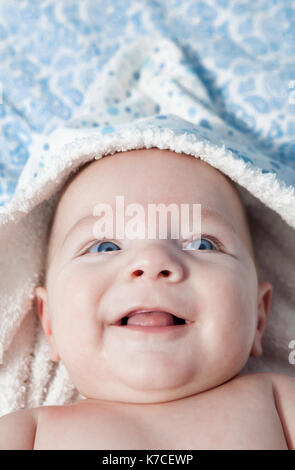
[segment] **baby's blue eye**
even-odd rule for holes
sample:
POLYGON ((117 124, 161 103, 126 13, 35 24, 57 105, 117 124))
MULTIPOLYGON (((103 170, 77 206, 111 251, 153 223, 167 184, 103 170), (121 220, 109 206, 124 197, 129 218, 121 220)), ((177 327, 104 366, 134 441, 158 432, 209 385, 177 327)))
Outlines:
POLYGON ((89 251, 91 252, 92 249, 95 248, 95 251, 92 252, 92 253, 110 251, 115 251, 120 249, 114 242, 106 241, 102 242, 97 243, 90 248, 89 251), (118 247, 114 249, 116 250, 113 250, 113 247, 118 247), (98 249, 96 249, 97 245, 98 247, 98 249))
POLYGON ((207 239, 203 238, 199 239, 196 239, 187 244, 184 249, 187 250, 199 249, 202 250, 208 250, 212 249, 209 247, 211 246, 213 250, 215 248, 212 242, 207 239), (192 247, 189 246, 192 245, 192 247))

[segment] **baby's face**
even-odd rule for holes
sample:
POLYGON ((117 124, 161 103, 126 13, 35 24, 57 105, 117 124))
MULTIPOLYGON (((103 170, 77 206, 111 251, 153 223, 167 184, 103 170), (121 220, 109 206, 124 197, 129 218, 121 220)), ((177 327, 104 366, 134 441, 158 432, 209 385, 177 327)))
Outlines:
POLYGON ((58 205, 50 241, 50 253, 46 288, 38 287, 36 291, 38 309, 44 330, 50 342, 53 360, 61 359, 67 369, 71 379, 83 396, 96 399, 140 403, 153 403, 173 400, 207 390, 228 380, 240 371, 250 355, 260 353, 260 342, 264 321, 263 295, 268 290, 265 283, 259 287, 252 255, 250 235, 239 198, 222 173, 198 159, 166 150, 144 149, 112 155, 92 163, 75 177, 62 196, 58 205), (181 239, 117 239, 113 237, 106 245, 110 251, 103 250, 103 245, 94 238, 93 229, 98 217, 93 215, 93 208, 101 202, 111 204, 115 211, 116 196, 124 196, 125 207, 130 203, 140 203, 147 211, 148 203, 163 204, 201 204, 203 249, 192 243, 184 250, 181 239), (165 311, 172 311, 191 323, 155 332, 142 329, 134 329, 113 324, 128 310, 137 306, 160 307, 165 311), (216 248, 209 236, 219 239, 224 249, 216 248), (206 209, 216 212, 220 216, 205 216, 206 209), (83 217, 88 217, 82 224, 73 228, 83 217))

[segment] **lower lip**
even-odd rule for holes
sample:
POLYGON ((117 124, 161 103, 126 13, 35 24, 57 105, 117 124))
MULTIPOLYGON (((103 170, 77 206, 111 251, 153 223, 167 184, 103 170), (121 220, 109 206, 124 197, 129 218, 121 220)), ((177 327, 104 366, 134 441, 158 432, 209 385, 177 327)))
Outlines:
POLYGON ((160 333, 175 332, 175 333, 183 330, 189 326, 189 324, 181 324, 182 325, 161 326, 163 327, 151 326, 130 325, 118 326, 121 328, 127 330, 135 331, 139 331, 145 333, 160 333))

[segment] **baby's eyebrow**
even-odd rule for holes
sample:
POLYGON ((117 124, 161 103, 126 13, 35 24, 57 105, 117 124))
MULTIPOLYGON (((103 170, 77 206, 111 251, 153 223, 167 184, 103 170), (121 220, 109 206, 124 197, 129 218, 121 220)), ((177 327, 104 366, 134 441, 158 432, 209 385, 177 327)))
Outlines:
MULTIPOLYGON (((214 219, 218 221, 224 228, 233 232, 237 234, 236 230, 234 226, 227 218, 222 215, 217 211, 211 208, 201 205, 201 224, 203 219, 214 219)), ((89 224, 90 222, 94 223, 98 220, 95 216, 91 215, 87 215, 77 221, 67 233, 62 243, 62 248, 68 239, 77 228, 84 225, 85 226, 89 224)))

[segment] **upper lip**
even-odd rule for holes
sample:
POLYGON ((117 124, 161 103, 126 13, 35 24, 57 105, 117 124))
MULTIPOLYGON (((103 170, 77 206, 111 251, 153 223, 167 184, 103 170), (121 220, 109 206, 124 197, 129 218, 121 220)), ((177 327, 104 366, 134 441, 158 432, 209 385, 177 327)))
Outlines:
POLYGON ((186 321, 186 323, 191 323, 191 321, 182 314, 184 313, 179 312, 163 306, 145 306, 139 305, 141 306, 137 306, 130 308, 122 313, 120 313, 112 324, 120 326, 123 318, 126 317, 130 317, 136 314, 137 313, 144 313, 155 312, 155 311, 159 312, 163 312, 170 313, 170 314, 182 319, 186 321))

